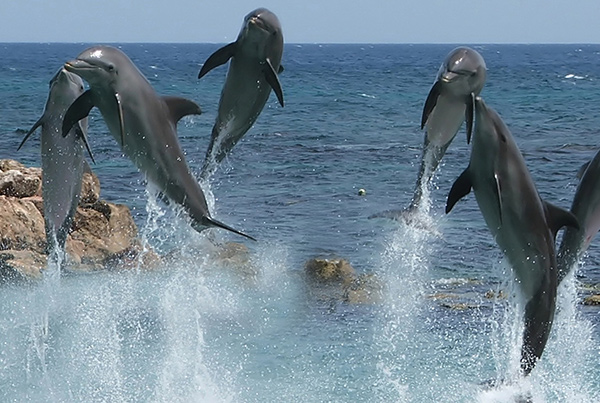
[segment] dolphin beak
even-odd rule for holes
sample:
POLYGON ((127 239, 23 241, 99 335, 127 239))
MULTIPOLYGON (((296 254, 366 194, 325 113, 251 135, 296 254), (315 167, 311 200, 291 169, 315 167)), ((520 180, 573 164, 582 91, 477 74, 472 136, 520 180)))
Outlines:
POLYGON ((93 66, 86 62, 82 60, 75 59, 67 62, 64 64, 64 68, 68 71, 74 73, 76 73, 78 70, 85 69, 93 68, 93 66))
POLYGON ((447 71, 440 77, 441 81, 448 83, 449 83, 455 80, 460 74, 451 71, 447 71))
POLYGON ((263 22, 259 16, 254 16, 249 19, 248 23, 249 27, 251 25, 253 25, 263 30, 266 30, 264 22, 263 22))

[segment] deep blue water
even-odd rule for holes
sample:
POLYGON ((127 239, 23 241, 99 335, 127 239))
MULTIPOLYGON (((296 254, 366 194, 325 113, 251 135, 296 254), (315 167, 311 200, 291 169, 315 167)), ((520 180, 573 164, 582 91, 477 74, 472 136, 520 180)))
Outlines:
MULTIPOLYGON (((479 383, 514 373, 520 331, 513 303, 487 301, 485 291, 511 288, 500 254, 472 195, 461 201, 447 217, 442 212, 452 182, 468 164, 469 152, 463 129, 448 150, 432 191, 432 232, 414 230, 397 223, 366 217, 384 210, 408 206, 416 179, 423 135, 419 127, 422 108, 440 63, 453 45, 293 45, 285 47, 281 79, 286 105, 282 109, 273 95, 258 120, 220 168, 211 186, 215 199, 214 213, 219 219, 256 237, 259 243, 247 243, 260 276, 251 288, 189 251, 205 241, 163 206, 164 217, 149 207, 143 178, 121 152, 96 111, 88 129, 104 199, 129 205, 141 231, 158 251, 184 250, 179 264, 153 273, 113 274, 63 278, 52 287, 26 288, 6 286, 0 290, 0 351, 0 401, 277 401, 510 401, 515 389, 485 390, 479 383), (373 273, 386 284, 381 304, 353 306, 316 296, 301 275, 305 260, 318 255, 346 257, 360 273, 373 273), (464 311, 450 310, 425 296, 437 292, 457 293, 473 307, 464 311), (48 335, 36 337, 41 309, 48 335), (366 196, 357 196, 359 187, 367 190, 366 196), (39 301, 51 298, 50 308, 39 301)), ((503 117, 521 149, 541 195, 555 204, 569 208, 576 185, 575 172, 598 151, 600 128, 600 45, 474 45, 486 61, 489 76, 481 95, 503 117)), ((600 395, 598 311, 576 303, 582 284, 600 283, 600 249, 595 240, 581 270, 579 287, 572 277, 562 290, 551 341, 531 378, 520 387, 531 391, 535 401, 596 401, 600 395)), ((23 134, 42 114, 50 79, 61 65, 88 47, 84 44, 0 44, 0 156, 39 166, 39 135, 16 153, 23 134)), ((202 106, 203 115, 184 119, 177 129, 191 169, 198 173, 206 149, 227 67, 223 66, 197 81, 200 65, 219 46, 208 44, 125 44, 121 46, 160 94, 186 96, 202 106)), ((238 242, 247 241, 218 231, 216 237, 238 242)))

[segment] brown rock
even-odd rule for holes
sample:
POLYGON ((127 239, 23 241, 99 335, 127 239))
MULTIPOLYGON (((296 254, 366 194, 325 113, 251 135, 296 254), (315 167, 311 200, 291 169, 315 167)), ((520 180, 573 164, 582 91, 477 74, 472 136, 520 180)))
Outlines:
POLYGON ((334 259, 312 258, 305 265, 305 270, 310 277, 321 282, 340 281, 347 283, 352 282, 355 278, 355 270, 346 259, 334 259))
POLYGON ((30 172, 30 170, 22 171, 12 169, 10 170, 0 172, 0 195, 19 197, 26 197, 33 196, 39 193, 41 186, 41 176, 35 172, 30 172))
POLYGON ((41 277, 41 271, 46 267, 47 263, 46 257, 44 254, 28 250, 8 250, 0 252, 0 279, 4 280, 25 279, 35 279, 41 277))
MULTIPOLYGON (((78 208, 74 220, 73 231, 67 241, 67 250, 80 252, 79 256, 83 263, 95 263, 99 264, 112 255, 122 253, 133 245, 137 236, 137 228, 127 206, 108 203, 101 204, 108 212, 100 212, 93 208, 78 208)), ((75 255, 73 260, 77 261, 78 257, 75 255)))
POLYGON ((83 176, 82 185, 79 204, 82 205, 90 204, 94 204, 98 202, 100 197, 100 183, 98 178, 95 174, 86 172, 83 176))
POLYGON ((46 242, 44 220, 42 215, 33 202, 12 197, 0 196, 0 250, 14 249, 15 250, 31 250, 40 253, 44 253, 46 242))
POLYGON ((366 274, 358 277, 351 282, 345 289, 343 298, 345 302, 353 304, 371 304, 380 302, 382 298, 383 287, 380 281, 372 274, 366 274))
POLYGON ((589 295, 591 296, 587 296, 583 301, 584 306, 585 305, 589 305, 596 306, 600 305, 600 295, 589 295))

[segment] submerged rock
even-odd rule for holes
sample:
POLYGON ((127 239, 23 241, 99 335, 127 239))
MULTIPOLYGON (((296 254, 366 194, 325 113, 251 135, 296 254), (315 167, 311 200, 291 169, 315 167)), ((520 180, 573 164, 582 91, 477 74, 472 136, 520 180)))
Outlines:
POLYGON ((358 275, 353 267, 348 260, 340 258, 315 258, 308 260, 305 264, 305 271, 312 284, 316 287, 318 296, 328 300, 335 300, 351 304, 368 304, 379 303, 382 298, 383 285, 374 274, 366 274, 358 275))
POLYGON ((591 295, 584 298, 583 303, 584 305, 599 306, 600 306, 600 295, 591 295))
MULTIPOLYGON (((143 267, 152 267, 151 263, 160 259, 152 252, 142 248, 135 223, 127 206, 99 200, 100 185, 98 178, 91 173, 84 174, 81 199, 75 215, 71 231, 67 238, 65 247, 67 254, 66 267, 73 271, 82 270, 96 270, 106 268, 131 268, 134 262, 143 267)), ((28 168, 13 160, 0 160, 0 279, 20 278, 33 279, 41 276, 41 271, 47 266, 46 243, 43 202, 41 195, 41 170, 37 168, 28 168)))
POLYGON ((321 282, 341 281, 345 283, 351 282, 355 279, 356 274, 354 269, 347 260, 338 258, 334 259, 318 258, 313 258, 306 262, 305 266, 305 270, 311 279, 321 282))

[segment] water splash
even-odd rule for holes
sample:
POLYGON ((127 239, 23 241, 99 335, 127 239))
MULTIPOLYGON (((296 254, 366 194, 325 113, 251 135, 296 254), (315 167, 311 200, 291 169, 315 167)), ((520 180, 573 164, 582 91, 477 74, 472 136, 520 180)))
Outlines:
MULTIPOLYGON (((423 307, 424 286, 428 277, 429 265, 431 232, 419 226, 403 225, 392 235, 382 257, 382 272, 386 285, 383 310, 381 317, 381 333, 374 336, 379 353, 377 369, 380 374, 380 380, 376 386, 376 391, 379 401, 411 401, 410 385, 414 385, 412 377, 415 373, 415 363, 413 359, 419 355, 415 349, 420 348, 420 343, 415 343, 415 337, 420 331, 419 314, 423 307)), ((418 210, 418 222, 428 222, 432 225, 430 217, 418 210)))

